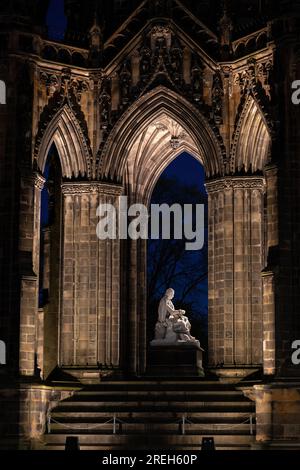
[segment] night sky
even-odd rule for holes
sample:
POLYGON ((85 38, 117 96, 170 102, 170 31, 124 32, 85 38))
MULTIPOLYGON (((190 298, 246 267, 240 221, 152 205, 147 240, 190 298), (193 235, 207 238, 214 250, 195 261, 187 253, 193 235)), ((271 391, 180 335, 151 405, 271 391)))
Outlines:
POLYGON ((64 0, 50 0, 47 18, 48 34, 50 39, 57 40, 62 40, 64 36, 64 32, 66 28, 67 24, 67 19, 64 14, 64 0))
MULTIPOLYGON (((206 205, 206 218, 207 216, 207 195, 205 185, 205 174, 204 169, 200 162, 188 153, 184 152, 174 160, 170 164, 161 175, 156 184, 153 195, 155 203, 162 203, 166 202, 170 204, 179 203, 182 196, 182 188, 186 188, 187 193, 189 188, 195 187, 195 196, 190 202, 194 204, 202 203, 206 205), (174 179, 178 184, 178 189, 175 193, 175 197, 171 200, 161 200, 157 201, 155 198, 155 193, 164 179, 174 179), (201 201, 197 200, 200 195, 201 201)), ((179 269, 181 270, 189 267, 192 260, 196 267, 196 274, 206 273, 205 278, 196 285, 187 298, 185 302, 194 304, 194 313, 193 317, 200 317, 207 316, 208 310, 208 289, 207 266, 207 223, 206 221, 205 232, 205 247, 201 250, 186 253, 179 262, 179 269)), ((174 302, 178 309, 180 306, 176 305, 176 299, 180 298, 183 287, 183 278, 173 282, 176 284, 169 286, 175 288, 176 292, 174 302)), ((148 250, 148 275, 152 269, 153 257, 150 249, 148 250)), ((158 251, 164 242, 158 242, 158 245, 154 249, 158 251)), ((202 330, 207 328, 207 324, 202 322, 202 330)), ((201 335, 202 343, 205 338, 201 335)), ((162 290, 158 295, 162 295, 162 290)))
POLYGON ((201 192, 205 191, 204 185, 204 181, 205 175, 203 166, 193 157, 187 153, 184 152, 178 157, 168 166, 163 174, 168 177, 176 177, 180 182, 184 183, 188 183, 191 185, 196 185, 201 191, 201 192))

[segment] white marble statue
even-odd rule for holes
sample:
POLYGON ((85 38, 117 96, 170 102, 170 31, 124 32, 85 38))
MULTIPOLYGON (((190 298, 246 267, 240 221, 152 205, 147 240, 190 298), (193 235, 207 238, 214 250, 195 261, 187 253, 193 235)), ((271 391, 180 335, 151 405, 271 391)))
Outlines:
POLYGON ((175 294, 174 290, 170 288, 166 292, 164 296, 160 301, 158 311, 158 320, 155 327, 155 338, 150 344, 154 346, 175 345, 180 345, 184 343, 192 344, 200 348, 200 342, 190 334, 191 325, 184 310, 176 310, 172 301, 175 294))

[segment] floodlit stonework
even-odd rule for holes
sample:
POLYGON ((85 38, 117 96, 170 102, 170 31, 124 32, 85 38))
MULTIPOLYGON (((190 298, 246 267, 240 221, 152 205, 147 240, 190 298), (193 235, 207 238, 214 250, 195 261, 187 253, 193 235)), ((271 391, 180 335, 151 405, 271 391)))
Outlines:
MULTIPOLYGON (((208 196, 208 294, 209 300, 207 370, 233 386, 233 394, 250 398, 249 408, 256 406, 256 442, 253 434, 235 441, 242 446, 299 446, 300 412, 300 367, 291 362, 293 340, 300 339, 299 240, 300 225, 299 108, 292 103, 291 83, 300 78, 299 11, 297 2, 282 0, 265 21, 260 13, 239 28, 232 23, 231 15, 238 11, 238 2, 233 1, 231 9, 214 1, 215 11, 209 13, 206 1, 192 2, 181 0, 132 2, 131 12, 123 4, 114 14, 121 21, 107 32, 98 17, 82 7, 81 20, 76 23, 73 3, 67 0, 68 25, 64 41, 57 41, 47 38, 45 23, 48 0, 37 9, 37 1, 26 2, 9 0, 0 7, 0 82, 5 84, 6 100, 0 99, 0 230, 1 300, 0 337, 6 344, 6 365, 0 365, 1 389, 0 433, 7 435, 2 447, 43 448, 49 416, 58 403, 74 394, 87 383, 95 383, 110 377, 125 381, 130 377, 144 377, 148 367, 147 320, 146 240, 99 240, 96 233, 98 218, 95 212, 100 203, 111 203, 119 210, 120 196, 127 196, 130 203, 149 204, 153 189, 162 171, 185 150, 204 166, 208 196), (41 246, 41 195, 45 183, 48 157, 55 146, 59 161, 51 166, 51 194, 53 221, 44 232, 41 246), (238 382, 254 371, 254 384, 238 382), (49 294, 42 304, 39 298, 40 286, 49 294), (65 375, 59 382, 53 372, 65 375)), ((166 435, 161 443, 168 448, 175 443, 166 435)), ((189 441, 175 445, 198 446, 195 436, 189 441)), ((120 438, 118 444, 120 448, 135 444, 120 438)), ((258 2, 269 12, 272 1, 258 2)), ((110 437, 106 448, 115 443, 110 437)), ((112 24, 112 18, 107 17, 106 24, 112 24)))

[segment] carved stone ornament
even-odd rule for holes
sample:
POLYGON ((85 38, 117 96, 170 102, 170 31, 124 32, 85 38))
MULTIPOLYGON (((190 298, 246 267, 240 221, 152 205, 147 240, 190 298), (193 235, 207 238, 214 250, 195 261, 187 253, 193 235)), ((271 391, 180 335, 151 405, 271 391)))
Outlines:
POLYGON ((208 181, 205 185, 208 192, 209 193, 221 191, 228 189, 255 189, 260 191, 264 193, 266 189, 266 183, 264 177, 253 177, 232 177, 224 178, 213 181, 208 181))
POLYGON ((118 185, 105 183, 100 183, 95 182, 89 183, 81 182, 83 183, 62 183, 62 193, 65 195, 88 194, 93 193, 104 194, 108 195, 119 196, 123 193, 123 189, 122 185, 118 185))

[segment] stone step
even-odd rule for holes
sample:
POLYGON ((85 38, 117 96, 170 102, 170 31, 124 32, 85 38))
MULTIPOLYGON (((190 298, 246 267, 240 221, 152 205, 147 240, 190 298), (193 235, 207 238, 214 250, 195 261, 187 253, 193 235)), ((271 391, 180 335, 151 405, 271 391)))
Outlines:
POLYGON ((128 450, 142 449, 147 450, 151 449, 198 450, 203 437, 215 437, 217 448, 228 448, 248 449, 252 443, 255 430, 255 405, 231 384, 222 384, 211 381, 199 382, 201 381, 170 381, 166 382, 154 381, 103 382, 99 385, 89 385, 77 392, 71 397, 61 402, 51 411, 50 434, 45 436, 47 449, 64 449, 66 435, 79 436, 81 449, 107 450, 112 449, 128 450), (113 434, 113 415, 124 423, 116 423, 116 434, 113 434), (184 415, 191 423, 185 422, 184 434, 182 420, 184 415), (253 421, 250 425, 250 415, 253 421))
POLYGON ((216 391, 211 392, 207 391, 183 392, 143 392, 138 393, 134 392, 96 392, 94 393, 78 392, 73 396, 65 400, 64 403, 84 403, 88 402, 92 404, 101 402, 102 404, 106 401, 113 402, 131 402, 129 403, 150 401, 171 402, 191 401, 200 402, 215 402, 220 401, 225 402, 247 402, 249 401, 241 392, 235 391, 220 392, 216 391))
MULTIPOLYGON (((111 412, 97 411, 93 411, 87 410, 83 412, 72 411, 65 412, 52 412, 50 416, 54 419, 60 419, 62 422, 67 421, 80 422, 80 420, 88 420, 88 422, 101 422, 111 418, 116 414, 117 418, 123 420, 129 419, 143 422, 144 420, 155 421, 159 420, 160 422, 182 418, 183 414, 167 410, 159 412, 148 412, 141 410, 126 412, 119 411, 115 413, 111 412)), ((228 412, 222 412, 206 411, 199 412, 190 412, 187 417, 192 419, 197 422, 212 422, 216 423, 221 422, 227 422, 231 423, 236 421, 241 422, 246 417, 250 416, 249 412, 239 412, 234 411, 228 412)))
POLYGON ((144 401, 137 401, 128 402, 120 401, 113 402, 103 401, 96 401, 92 402, 86 401, 64 401, 58 404, 58 406, 53 410, 58 411, 78 410, 77 411, 86 409, 102 411, 110 411, 115 412, 116 410, 129 411, 135 411, 139 410, 152 411, 168 409, 168 411, 172 410, 180 412, 184 412, 191 409, 200 412, 205 409, 214 410, 232 411, 252 410, 254 409, 253 404, 247 401, 201 401, 197 400, 193 401, 149 401, 151 400, 144 401))
MULTIPOLYGON (((176 445, 160 447, 156 444, 154 451, 159 450, 163 451, 168 450, 184 452, 184 451, 188 452, 197 451, 201 450, 201 442, 194 445, 184 445, 180 443, 176 445)), ((252 447, 252 440, 248 443, 244 444, 233 444, 221 443, 215 444, 216 450, 221 451, 249 451, 252 447)), ((87 451, 124 451, 124 446, 120 445, 110 446, 107 445, 101 446, 99 444, 93 445, 88 445, 82 444, 80 446, 80 450, 87 451)), ((65 451, 65 444, 55 445, 48 445, 39 447, 35 450, 60 451, 65 451)), ((132 451, 139 450, 149 451, 149 445, 147 444, 143 447, 141 446, 137 449, 133 448, 132 451)))
POLYGON ((96 385, 88 385, 84 387, 84 390, 80 390, 78 393, 90 392, 113 391, 155 391, 166 390, 174 391, 178 390, 180 391, 203 390, 214 391, 212 390, 225 391, 233 391, 234 387, 230 384, 213 381, 203 381, 186 381, 182 382, 178 381, 167 381, 159 382, 152 381, 126 382, 101 382, 96 385))
MULTIPOLYGON (((173 434, 181 434, 182 424, 181 420, 175 420, 178 422, 168 423, 145 423, 125 422, 116 424, 117 434, 148 434, 153 433, 166 435, 173 434)), ((211 435, 212 434, 226 434, 229 432, 235 435, 250 435, 250 429, 254 430, 254 426, 251 427, 249 423, 225 423, 219 424, 211 423, 193 424, 185 424, 185 432, 190 435, 199 434, 211 435)), ((51 434, 63 433, 74 434, 82 432, 86 434, 97 433, 102 434, 113 433, 113 423, 92 423, 88 422, 76 423, 61 423, 55 422, 50 425, 51 434)))
POLYGON ((80 391, 73 397, 69 400, 75 401, 86 400, 92 401, 102 398, 108 397, 110 401, 116 400, 121 397, 125 399, 132 400, 140 399, 140 397, 146 399, 167 397, 169 399, 194 399, 196 400, 205 398, 205 400, 212 398, 216 399, 219 398, 223 400, 229 399, 230 400, 237 398, 241 400, 247 401, 247 398, 239 391, 217 391, 219 390, 211 391, 207 390, 203 391, 202 390, 192 391, 146 391, 111 391, 80 391))
MULTIPOLYGON (((133 434, 129 435, 97 434, 83 434, 77 433, 72 435, 76 435, 79 439, 80 448, 83 450, 93 449, 94 450, 131 450, 150 450, 152 449, 157 450, 161 449, 176 450, 200 449, 201 443, 203 437, 213 437, 215 442, 216 447, 238 448, 242 447, 249 448, 254 441, 254 436, 248 435, 236 435, 232 433, 222 434, 208 434, 203 433, 191 435, 165 435, 154 436, 133 434)), ((71 433, 64 433, 60 434, 49 434, 45 436, 45 440, 46 444, 44 448, 47 450, 64 449, 66 438, 71 433)))

